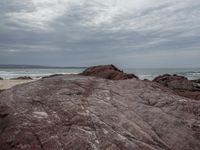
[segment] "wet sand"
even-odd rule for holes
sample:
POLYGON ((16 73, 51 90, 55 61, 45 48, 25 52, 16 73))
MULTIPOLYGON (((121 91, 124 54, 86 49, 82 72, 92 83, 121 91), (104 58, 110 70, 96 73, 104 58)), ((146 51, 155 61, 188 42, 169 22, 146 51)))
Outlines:
POLYGON ((36 81, 34 80, 10 80, 6 79, 4 80, 0 80, 0 90, 7 89, 8 89, 16 85, 17 85, 21 84, 36 81))

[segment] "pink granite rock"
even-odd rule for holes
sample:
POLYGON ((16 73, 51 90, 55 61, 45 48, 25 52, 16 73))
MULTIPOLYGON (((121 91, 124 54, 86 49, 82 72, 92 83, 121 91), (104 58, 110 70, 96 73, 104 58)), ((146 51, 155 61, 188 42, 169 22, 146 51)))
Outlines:
POLYGON ((113 65, 101 65, 103 66, 98 66, 90 67, 81 73, 80 74, 80 75, 89 76, 94 76, 106 79, 115 80, 124 80, 126 79, 139 78, 133 74, 129 74, 125 73, 117 68, 113 65))
POLYGON ((191 100, 175 95, 168 89, 161 87, 157 84, 152 82, 141 81, 137 79, 115 81, 76 75, 64 75, 41 79, 37 81, 16 86, 0 93, 0 149, 3 150, 93 150, 199 150, 200 146, 200 101, 191 100))

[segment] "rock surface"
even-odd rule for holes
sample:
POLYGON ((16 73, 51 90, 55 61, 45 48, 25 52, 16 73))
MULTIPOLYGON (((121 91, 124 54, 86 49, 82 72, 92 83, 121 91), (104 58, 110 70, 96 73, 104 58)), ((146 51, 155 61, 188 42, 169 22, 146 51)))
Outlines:
POLYGON ((133 74, 129 74, 125 73, 117 68, 113 65, 100 65, 102 66, 97 66, 91 67, 82 72, 80 75, 89 76, 94 76, 106 79, 115 80, 124 80, 126 79, 139 78, 133 74))
POLYGON ((191 81, 187 79, 188 78, 182 76, 174 75, 165 74, 165 75, 160 76, 156 77, 153 81, 158 83, 164 86, 169 88, 175 92, 177 94, 181 96, 182 96, 193 99, 200 100, 200 87, 197 81, 199 80, 191 81))
POLYGON ((37 81, 15 86, 0 93, 0 142, 1 150, 199 150, 200 146, 200 101, 185 99, 176 95, 166 88, 161 89, 157 83, 141 81, 136 79, 115 81, 102 79, 93 77, 89 77, 74 75, 64 75, 50 78, 41 79, 37 81))
POLYGON ((29 76, 23 76, 21 77, 13 78, 10 80, 31 80, 33 79, 29 76))
POLYGON ((2 76, 1 78, 0 76, 0 80, 3 80, 2 76))

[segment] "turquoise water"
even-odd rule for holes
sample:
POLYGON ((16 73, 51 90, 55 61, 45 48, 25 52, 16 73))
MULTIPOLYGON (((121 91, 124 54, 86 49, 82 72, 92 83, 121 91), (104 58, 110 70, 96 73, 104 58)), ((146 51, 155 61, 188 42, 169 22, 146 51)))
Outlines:
MULTIPOLYGON (((152 69, 136 68, 129 68, 127 69, 123 69, 123 71, 129 73, 133 73, 137 75, 140 79, 150 79, 150 80, 156 77, 156 76, 168 73, 169 74, 176 74, 185 76, 190 79, 200 79, 200 68, 156 68, 152 69)), ((81 72, 85 69, 76 69, 78 68, 70 69, 37 69, 33 68, 35 69, 0 69, 0 77, 7 79, 13 78, 21 76, 30 76, 33 78, 41 78, 41 77, 53 74, 76 74, 81 72)))

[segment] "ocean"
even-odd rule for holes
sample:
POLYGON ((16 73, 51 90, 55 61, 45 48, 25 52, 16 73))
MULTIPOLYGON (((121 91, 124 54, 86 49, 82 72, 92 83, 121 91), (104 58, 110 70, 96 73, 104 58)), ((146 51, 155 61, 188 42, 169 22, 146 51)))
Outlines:
MULTIPOLYGON (((157 76, 164 74, 176 74, 184 76, 191 80, 194 79, 200 79, 200 68, 157 68, 149 69, 151 68, 146 69, 142 68, 126 68, 128 69, 123 69, 123 71, 128 73, 132 73, 136 75, 141 79, 147 79, 151 80, 155 78, 157 76)), ((36 79, 41 77, 50 75, 55 74, 76 74, 81 72, 85 69, 83 68, 79 68, 61 69, 41 69, 37 68, 23 69, 16 69, 0 68, 0 77, 7 79, 14 78, 22 76, 29 76, 36 79)))
POLYGON ((171 75, 175 74, 179 75, 184 76, 191 80, 196 79, 200 79, 200 68, 144 68, 146 69, 142 68, 138 68, 136 69, 124 69, 124 72, 130 73, 134 73, 136 75, 141 79, 147 79, 151 80, 160 75, 167 74, 171 74, 171 75))

